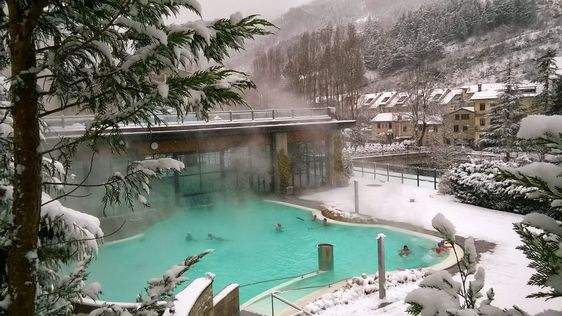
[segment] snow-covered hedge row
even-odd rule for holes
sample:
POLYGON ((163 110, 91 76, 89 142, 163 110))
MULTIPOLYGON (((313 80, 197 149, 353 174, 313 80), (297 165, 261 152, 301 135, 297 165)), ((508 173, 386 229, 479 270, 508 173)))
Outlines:
MULTIPOLYGON (((303 309, 307 312, 313 314, 320 313, 328 308, 338 305, 346 305, 360 298, 373 293, 378 292, 378 274, 372 275, 363 274, 362 276, 353 278, 347 281, 347 285, 341 289, 334 292, 323 295, 321 298, 306 305, 303 309)), ((395 287, 402 284, 418 282, 427 274, 427 271, 423 269, 417 269, 415 270, 404 270, 386 273, 386 282, 387 288, 395 287)))
POLYGON ((485 161, 479 160, 468 163, 464 163, 454 167, 444 174, 441 180, 439 189, 441 193, 451 194, 455 196, 464 203, 470 204, 503 211, 523 214, 527 214, 533 212, 547 212, 550 208, 549 201, 543 200, 531 199, 528 195, 536 190, 536 188, 530 188, 517 184, 514 180, 502 178, 500 170, 508 168, 518 167, 517 163, 506 163, 502 161, 485 161))
POLYGON ((348 144, 343 150, 345 154, 348 154, 353 156, 364 155, 387 153, 397 152, 406 150, 406 146, 402 143, 384 144, 373 143, 369 143, 359 147, 354 147, 348 144))

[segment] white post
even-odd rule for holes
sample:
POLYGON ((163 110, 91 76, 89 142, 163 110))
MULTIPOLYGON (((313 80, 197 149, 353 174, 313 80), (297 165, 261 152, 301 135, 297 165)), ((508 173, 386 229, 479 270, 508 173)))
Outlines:
POLYGON ((386 289, 385 287, 386 283, 385 262, 385 258, 384 243, 385 235, 381 233, 377 236, 378 246, 378 273, 379 279, 379 299, 384 299, 386 296, 386 289))
POLYGON ((355 209, 355 213, 359 213, 359 198, 358 181, 356 180, 354 180, 354 195, 355 209))

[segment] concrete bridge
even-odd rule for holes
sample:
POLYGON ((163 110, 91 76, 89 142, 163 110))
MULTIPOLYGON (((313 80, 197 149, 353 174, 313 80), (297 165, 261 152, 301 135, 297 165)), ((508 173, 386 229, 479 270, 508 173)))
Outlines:
MULTIPOLYGON (((88 173, 92 179, 96 177, 100 180, 117 171, 123 172, 123 167, 128 162, 148 158, 172 157, 185 163, 186 168, 183 172, 174 174, 160 187, 167 192, 174 192, 175 198, 241 189, 258 193, 280 192, 279 173, 277 166, 277 154, 283 150, 287 153, 291 162, 289 183, 295 190, 322 185, 332 185, 337 178, 336 155, 340 156, 336 142, 342 129, 354 126, 355 121, 341 121, 333 118, 329 109, 280 109, 210 112, 207 120, 202 120, 191 114, 180 121, 174 114, 157 116, 163 122, 151 126, 121 125, 122 136, 126 142, 126 156, 121 158, 111 155, 111 159, 94 159, 94 172, 88 172, 92 150, 78 150, 79 162, 85 164, 76 166, 73 171, 77 176, 88 173)), ((45 118, 50 130, 45 135, 48 143, 56 144, 61 138, 76 138, 84 133, 93 116, 61 116, 45 118)), ((110 153, 109 148, 100 148, 100 154, 110 153)))

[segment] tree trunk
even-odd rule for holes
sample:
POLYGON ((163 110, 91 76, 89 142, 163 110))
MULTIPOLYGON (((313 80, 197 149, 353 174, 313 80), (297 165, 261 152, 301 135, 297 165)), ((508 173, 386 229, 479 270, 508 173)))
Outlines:
POLYGON ((16 172, 14 179, 14 194, 12 212, 14 229, 12 241, 7 260, 8 286, 11 302, 8 308, 8 315, 35 315, 36 275, 36 269, 34 260, 29 260, 28 254, 36 252, 37 248, 41 201, 41 158, 38 152, 40 141, 39 135, 38 108, 38 94, 36 88, 36 73, 24 71, 33 69, 36 65, 36 55, 33 36, 34 26, 34 20, 33 14, 39 14, 32 8, 23 8, 22 1, 9 1, 9 42, 12 74, 16 79, 12 81, 11 92, 13 124, 14 161, 16 172))

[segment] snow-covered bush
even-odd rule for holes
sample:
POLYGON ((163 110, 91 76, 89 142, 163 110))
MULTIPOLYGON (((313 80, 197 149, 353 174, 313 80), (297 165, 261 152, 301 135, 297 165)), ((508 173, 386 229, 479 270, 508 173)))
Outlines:
MULTIPOLYGON (((485 277, 485 271, 483 267, 477 266, 477 255, 473 238, 466 238, 464 247, 465 257, 460 258, 455 248, 451 248, 455 256, 461 282, 455 281, 450 273, 445 270, 434 272, 423 279, 419 284, 419 288, 409 293, 404 300, 409 304, 407 311, 413 315, 435 315, 439 316, 462 315, 526 315, 523 313, 519 314, 516 309, 505 311, 490 304, 494 298, 494 291, 490 288, 486 293, 486 299, 481 300, 485 277)), ((456 229, 440 212, 432 219, 432 225, 446 242, 454 246, 456 229)))
MULTIPOLYGON (((334 292, 326 294, 314 301, 304 306, 303 310, 311 314, 317 314, 333 306, 350 304, 357 299, 378 292, 379 287, 378 282, 378 274, 371 275, 363 274, 360 276, 349 279, 344 287, 334 292)), ((412 283, 417 282, 423 278, 428 272, 423 269, 418 269, 414 270, 405 270, 386 273, 386 284, 387 288, 398 286, 408 283, 412 283)))
POLYGON ((347 145, 344 149, 344 153, 348 154, 352 156, 359 156, 389 153, 405 151, 407 147, 402 143, 384 144, 374 143, 368 143, 363 146, 356 146, 351 144, 347 144, 347 145))
POLYGON ((532 199, 529 195, 538 190, 534 187, 524 186, 511 179, 506 179, 501 170, 507 168, 516 168, 518 165, 514 163, 507 163, 500 161, 490 161, 476 160, 471 162, 459 164, 451 169, 443 175, 439 188, 441 193, 451 194, 458 198, 461 202, 503 211, 523 214, 527 214, 533 212, 549 212, 550 208, 549 202, 545 199, 532 199))

